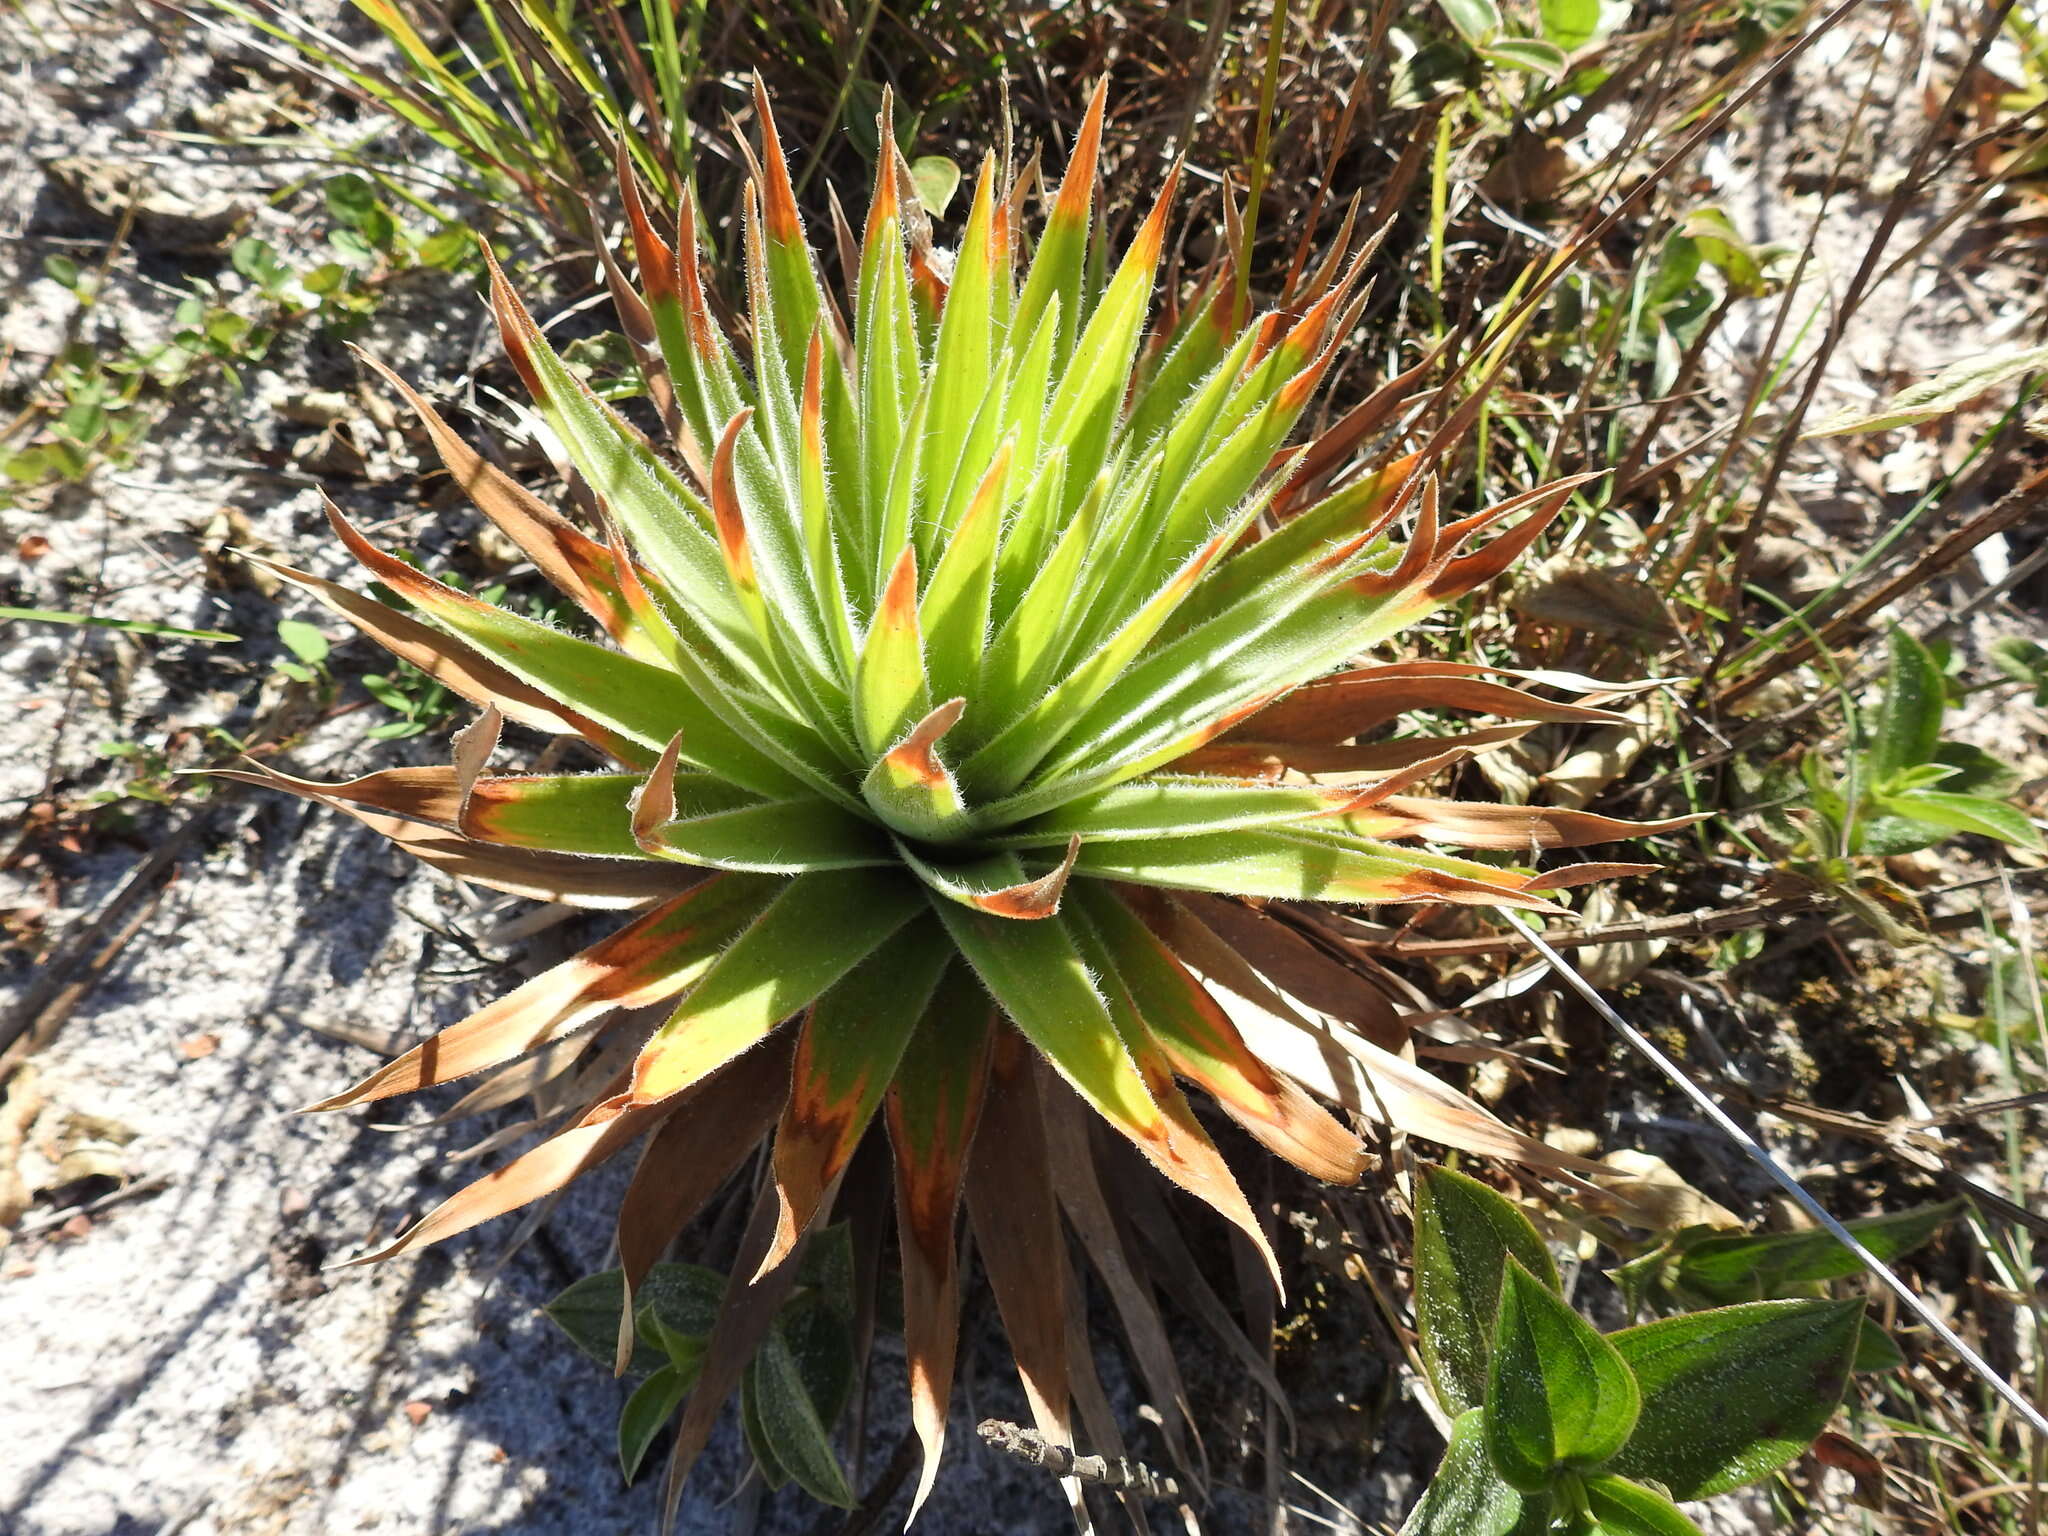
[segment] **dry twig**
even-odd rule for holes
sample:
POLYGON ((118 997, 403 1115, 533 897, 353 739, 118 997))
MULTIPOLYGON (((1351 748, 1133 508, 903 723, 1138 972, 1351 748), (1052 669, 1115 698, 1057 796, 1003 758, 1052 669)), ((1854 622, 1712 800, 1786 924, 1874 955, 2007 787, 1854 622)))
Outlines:
POLYGON ((1154 1499, 1174 1500, 1179 1497, 1178 1482, 1126 1457, 1076 1456, 1071 1448, 1053 1444, 1041 1433, 1006 1420, 986 1419, 977 1426, 982 1439, 992 1447, 1062 1477, 1070 1477, 1115 1491, 1127 1491, 1154 1499))

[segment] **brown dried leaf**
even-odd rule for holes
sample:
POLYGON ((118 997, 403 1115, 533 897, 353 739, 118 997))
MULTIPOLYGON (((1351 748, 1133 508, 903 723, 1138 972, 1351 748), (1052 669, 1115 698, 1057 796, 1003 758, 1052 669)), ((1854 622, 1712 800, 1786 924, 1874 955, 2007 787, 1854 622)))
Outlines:
POLYGON ((332 1110, 436 1086, 509 1061, 569 1036, 606 1012, 654 1004, 676 994, 693 979, 696 971, 665 963, 675 947, 695 936, 701 909, 731 888, 716 876, 661 905, 624 928, 538 976, 391 1061, 348 1090, 309 1107, 313 1110, 332 1110))
POLYGON ((979 1129, 974 1141, 966 1193, 972 1227, 1034 1419, 1041 1433, 1058 1445, 1071 1445, 1069 1374, 1066 1353, 1066 1249, 1052 1184, 1034 1055, 1012 1028, 1005 1028, 999 1037, 979 1129))
POLYGON ((1571 557, 1561 557, 1531 571, 1507 598, 1511 610, 1536 621, 1604 635, 1651 640, 1671 639, 1676 633, 1653 589, 1642 582, 1571 557))
POLYGON ((1642 722, 1604 728, 1540 778, 1551 804, 1572 808, 1582 807, 1627 774, 1650 739, 1650 727, 1642 722))
MULTIPOLYGON (((1309 1006, 1352 1025, 1384 1049, 1399 1049, 1407 1040, 1407 1028, 1395 1003, 1363 974, 1329 955, 1297 930, 1251 906, 1199 892, 1181 892, 1174 898, 1281 990, 1309 1006)), ((1141 915, 1162 905, 1156 894, 1131 890, 1125 898, 1141 915)))
POLYGON ((1386 1051, 1340 1027, 1289 1021, 1219 987, 1217 995, 1252 1048, 1277 1068, 1354 1113, 1444 1145, 1545 1170, 1602 1171, 1599 1164, 1549 1147, 1511 1128, 1470 1098, 1407 1060, 1386 1051))
POLYGON ((1061 1082, 1044 1083, 1045 1130, 1052 1178, 1067 1219, 1115 1307, 1151 1402, 1163 1410, 1158 1426, 1176 1464, 1191 1476, 1196 1474, 1185 1433, 1199 1435, 1173 1348, 1151 1289, 1138 1279, 1116 1220, 1101 1187, 1090 1137, 1097 1115, 1061 1082))
POLYGON ((598 1107, 580 1125, 556 1135, 514 1161, 463 1188, 383 1248, 348 1261, 348 1268, 380 1261, 444 1239, 554 1193, 616 1153, 669 1112, 669 1104, 629 1106, 621 1099, 598 1107))
POLYGON ((1607 710, 1547 700, 1486 677, 1501 670, 1468 664, 1420 662, 1361 668, 1322 679, 1293 691, 1253 717, 1226 739, 1328 743, 1347 741, 1413 710, 1466 710, 1528 721, 1623 723, 1624 717, 1607 710))
POLYGON ((1661 1158, 1641 1151, 1622 1149, 1608 1153, 1601 1161, 1610 1171, 1592 1176, 1591 1182, 1621 1203, 1620 1218, 1660 1233, 1676 1232, 1690 1226, 1704 1225, 1719 1228, 1741 1228, 1741 1219, 1690 1185, 1661 1158))

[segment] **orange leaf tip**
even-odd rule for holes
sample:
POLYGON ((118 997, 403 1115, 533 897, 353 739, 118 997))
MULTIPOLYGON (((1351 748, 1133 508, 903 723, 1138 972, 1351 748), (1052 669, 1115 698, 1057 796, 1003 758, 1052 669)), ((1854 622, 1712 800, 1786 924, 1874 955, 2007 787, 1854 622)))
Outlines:
POLYGON ((936 743, 958 722, 965 710, 967 702, 964 698, 955 698, 936 707, 912 728, 902 741, 887 753, 884 760, 893 769, 922 784, 933 786, 944 783, 948 775, 936 755, 936 743))
POLYGON ((1077 834, 1071 837, 1064 858, 1059 866, 1042 877, 974 898, 972 905, 992 915, 1018 920, 1038 920, 1054 916, 1059 909, 1060 900, 1079 853, 1082 838, 1077 834))

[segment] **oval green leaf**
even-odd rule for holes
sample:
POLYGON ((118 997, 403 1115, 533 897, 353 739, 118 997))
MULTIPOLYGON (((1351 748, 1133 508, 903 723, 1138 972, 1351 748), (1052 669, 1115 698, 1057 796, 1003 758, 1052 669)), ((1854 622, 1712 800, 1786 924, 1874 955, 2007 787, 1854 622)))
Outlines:
POLYGON ((1489 1368, 1486 1407, 1487 1447, 1496 1470, 1512 1486, 1525 1493, 1543 1490, 1558 1471, 1595 1469, 1609 1462, 1628 1441, 1641 1409, 1641 1395, 1629 1367, 1615 1348, 1516 1260, 1509 1259, 1501 1295, 1499 1323, 1489 1368))
POLYGON ((656 1370, 635 1390, 622 1411, 618 1424, 618 1449, 623 1476, 628 1483, 632 1482, 654 1439, 686 1397, 694 1381, 694 1373, 687 1374, 671 1365, 656 1370))
POLYGON ((1667 1498, 1653 1490, 1614 1476, 1589 1479, 1585 1489, 1588 1505, 1595 1522, 1588 1536, 1701 1536, 1700 1529, 1667 1498))
POLYGON ((1400 1536, 1511 1536, 1522 1516, 1524 1497, 1501 1480, 1488 1458, 1485 1443, 1484 1410, 1475 1408, 1458 1415, 1444 1456, 1425 1493, 1401 1528, 1400 1536))
POLYGON ((1506 1259, 1511 1255, 1553 1289, 1557 1284, 1556 1270, 1534 1226, 1507 1199, 1474 1178, 1442 1168, 1423 1168, 1417 1187, 1415 1243, 1416 1310, 1422 1357, 1441 1404, 1449 1414, 1462 1414, 1485 1401, 1488 1361, 1506 1259))
POLYGON ((1609 1341, 1634 1372, 1642 1393, 1642 1414, 1632 1437, 1610 1466, 1613 1473, 1662 1483, 1681 1501, 1703 1498, 1762 1478, 1803 1451, 1826 1425, 1846 1385, 1861 1326, 1863 1303, 1854 1299, 1756 1302, 1666 1319, 1616 1333, 1609 1341))

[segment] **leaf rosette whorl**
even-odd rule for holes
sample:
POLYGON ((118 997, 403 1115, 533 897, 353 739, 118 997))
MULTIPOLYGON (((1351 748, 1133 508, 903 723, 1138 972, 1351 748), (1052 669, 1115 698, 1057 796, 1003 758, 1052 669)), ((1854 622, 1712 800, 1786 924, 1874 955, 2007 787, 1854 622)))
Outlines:
POLYGON ((769 116, 743 210, 747 347, 715 321, 690 210, 664 234, 624 173, 639 288, 607 269, 670 441, 657 446, 584 387, 493 265, 490 294, 509 357, 603 516, 579 528, 474 452, 402 383, 453 477, 595 626, 588 640, 491 606, 380 551, 330 507, 336 532, 402 608, 282 566, 277 572, 485 711, 446 768, 394 769, 337 785, 259 775, 357 817, 434 866, 522 896, 632 912, 628 925, 319 1106, 333 1110, 451 1081, 578 1038, 602 1049, 640 1009, 669 1010, 607 1087, 546 1142, 456 1195, 377 1256, 402 1253, 542 1196, 645 1136, 619 1231, 628 1286, 755 1145, 772 1135, 774 1190, 682 1424, 686 1465, 759 1333, 744 1297, 782 1273, 871 1133, 893 1159, 912 1393, 930 1487, 943 1435, 959 1295, 955 1226, 966 1205, 1043 1434, 1069 1444, 1062 1205, 1077 1198, 1051 1167, 1123 1144, 1238 1227, 1275 1270, 1262 1228, 1183 1087, 1319 1179, 1355 1178, 1364 1147, 1326 1102, 1480 1152, 1559 1160, 1368 1038, 1393 1005, 1355 1000, 1338 1020, 1294 1006, 1317 964, 1378 995, 1282 919, 1236 900, 1464 903, 1544 909, 1560 878, 1417 845, 1526 850, 1604 841, 1643 829, 1578 812, 1449 803, 1414 794, 1421 781, 1509 733, 1360 741, 1411 709, 1466 708, 1526 719, 1614 720, 1604 710, 1543 699, 1490 667, 1361 661, 1398 631, 1498 574, 1553 518, 1577 481, 1546 485, 1464 518, 1441 505, 1428 454, 1356 464, 1354 452, 1414 387, 1407 375, 1310 444, 1290 440, 1361 307, 1362 258, 1330 262, 1297 311, 1237 322, 1227 272, 1152 321, 1173 176, 1099 289, 1085 279, 1105 100, 1098 90, 1032 254, 1019 257, 1022 190, 985 164, 952 262, 935 252, 889 128, 863 237, 842 228, 843 300, 821 286, 769 116), (579 740, 608 765, 601 772, 496 776, 488 770, 501 721, 579 740))

